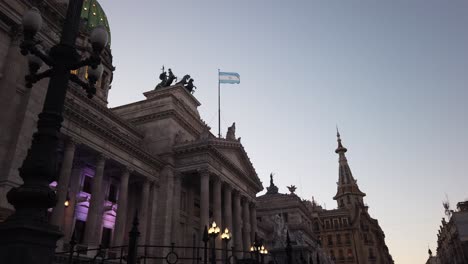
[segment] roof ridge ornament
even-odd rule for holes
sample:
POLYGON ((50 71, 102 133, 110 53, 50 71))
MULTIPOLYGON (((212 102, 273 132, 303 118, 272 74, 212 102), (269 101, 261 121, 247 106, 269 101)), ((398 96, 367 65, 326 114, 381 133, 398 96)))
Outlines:
POLYGON ((275 185, 273 181, 273 175, 275 174, 271 173, 270 174, 270 185, 271 186, 267 187, 267 193, 265 194, 278 194, 278 187, 276 186, 275 185))
POLYGON ((344 146, 343 148, 340 132, 339 134, 338 126, 336 126, 337 136, 336 134, 337 138, 338 146, 336 150, 334 151, 338 154, 343 154, 347 152, 347 150, 344 146))

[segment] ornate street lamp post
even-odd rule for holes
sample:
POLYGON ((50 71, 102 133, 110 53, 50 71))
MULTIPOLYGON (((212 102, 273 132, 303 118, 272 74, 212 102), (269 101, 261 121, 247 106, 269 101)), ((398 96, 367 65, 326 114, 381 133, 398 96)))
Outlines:
MULTIPOLYGON (((221 238, 224 243, 225 247, 225 264, 228 264, 229 260, 228 247, 229 241, 230 241, 232 237, 230 233, 229 232, 228 228, 225 228, 224 232, 221 234, 221 238)), ((234 252, 231 253, 234 254, 234 252)))
POLYGON ((212 237, 211 258, 211 263, 214 264, 216 263, 216 257, 215 240, 218 235, 219 235, 220 231, 220 227, 218 227, 214 220, 211 226, 208 230, 208 235, 211 239, 212 237))
POLYGON ((255 258, 258 264, 261 261, 262 264, 264 263, 264 257, 267 253, 268 255, 268 251, 264 246, 262 242, 258 241, 257 236, 257 234, 255 234, 255 238, 253 244, 250 248, 250 251, 254 253, 255 254, 255 258), (259 260, 260 259, 262 260, 259 260))
POLYGON ((16 212, 0 225, 0 258, 2 262, 23 264, 36 263, 43 264, 52 262, 57 239, 62 236, 57 227, 48 223, 47 216, 47 209, 56 206, 56 194, 49 188, 49 183, 57 178, 55 168, 58 137, 63 119, 62 115, 69 80, 77 83, 84 88, 91 99, 95 91, 94 85, 102 73, 100 54, 107 44, 108 36, 106 30, 100 27, 94 29, 90 36, 93 52, 89 58, 82 61, 75 47, 75 43, 78 33, 83 0, 70 0, 60 41, 57 45, 53 46, 47 54, 37 47, 40 42, 34 37, 41 28, 42 19, 38 9, 33 8, 26 13, 23 18, 24 39, 20 46, 22 55, 28 56, 30 74, 26 76, 26 86, 31 88, 34 83, 46 77, 50 79, 42 112, 38 116, 37 132, 33 136, 32 144, 19 171, 24 183, 20 187, 11 189, 7 195, 7 199, 15 208, 16 212), (91 66, 88 71, 89 83, 84 82, 69 72, 84 66, 91 66), (43 62, 50 67, 46 70, 38 73, 43 62))

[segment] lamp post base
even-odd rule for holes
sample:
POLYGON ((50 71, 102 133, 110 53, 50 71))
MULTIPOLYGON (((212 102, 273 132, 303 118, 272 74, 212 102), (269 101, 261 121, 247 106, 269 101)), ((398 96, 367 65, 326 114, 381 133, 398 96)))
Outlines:
POLYGON ((22 221, 18 219, 11 219, 0 224, 0 259, 2 263, 31 264, 31 263, 44 264, 52 264, 57 241, 62 235, 57 226, 55 226, 45 223, 40 223, 29 221, 22 221))

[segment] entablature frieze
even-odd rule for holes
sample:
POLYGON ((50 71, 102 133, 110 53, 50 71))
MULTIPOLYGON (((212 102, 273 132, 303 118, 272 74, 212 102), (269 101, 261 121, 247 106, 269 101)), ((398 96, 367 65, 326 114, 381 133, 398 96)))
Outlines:
POLYGON ((88 112, 92 112, 89 110, 91 109, 97 112, 97 114, 104 116, 120 127, 120 129, 128 132, 127 137, 131 136, 136 139, 142 139, 144 138, 143 134, 130 124, 128 121, 124 120, 114 113, 111 110, 100 103, 94 100, 90 100, 82 90, 81 92, 81 88, 71 82, 70 87, 67 91, 67 101, 75 107, 79 107, 80 109, 84 109, 88 112), (81 102, 79 104, 75 103, 75 99, 77 99, 81 102), (87 105, 88 107, 82 106, 87 105))
MULTIPOLYGON (((64 115, 65 119, 75 122, 85 129, 90 129, 95 132, 98 136, 102 137, 104 141, 109 142, 121 149, 132 154, 136 158, 158 169, 162 168, 162 162, 151 154, 140 148, 140 142, 131 139, 127 136, 120 133, 100 122, 85 112, 81 111, 68 101, 65 106, 64 115)), ((83 138, 78 140, 89 143, 89 139, 83 138)), ((68 125, 64 121, 64 128, 68 125)), ((74 134, 73 138, 78 138, 78 136, 74 134)), ((110 144, 106 144, 107 148, 110 144)))
POLYGON ((178 157, 177 162, 179 165, 189 166, 194 163, 207 163, 215 165, 215 168, 219 166, 218 170, 226 169, 230 171, 235 175, 248 182, 247 186, 255 186, 256 188, 252 190, 258 192, 263 189, 262 183, 261 183, 252 167, 250 169, 250 174, 246 172, 237 165, 233 163, 230 159, 225 156, 213 145, 209 144, 211 142, 199 142, 201 141, 188 145, 183 146, 185 147, 175 148, 173 153, 178 157), (193 157, 196 157, 195 161, 193 157))

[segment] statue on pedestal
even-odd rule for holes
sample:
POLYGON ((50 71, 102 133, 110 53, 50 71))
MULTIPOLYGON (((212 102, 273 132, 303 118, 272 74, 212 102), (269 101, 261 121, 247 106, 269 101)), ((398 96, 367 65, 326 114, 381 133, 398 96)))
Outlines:
POLYGON ((180 85, 185 86, 190 78, 191 76, 187 74, 187 75, 184 76, 180 81, 176 83, 176 85, 180 85))
POLYGON ((168 76, 165 82, 164 87, 166 87, 171 86, 172 82, 178 78, 173 74, 173 73, 171 69, 169 67, 168 72, 168 76))
POLYGON ((229 126, 226 134, 226 139, 229 140, 236 140, 235 133, 236 130, 235 121, 230 128, 229 126))
POLYGON ((165 87, 165 85, 167 81, 168 77, 164 69, 164 64, 162 67, 162 72, 159 76, 159 78, 161 81, 155 88, 156 91, 157 89, 165 87))
POLYGON ((276 186, 275 185, 273 181, 273 173, 271 173, 270 176, 270 185, 271 186, 267 187, 267 193, 265 194, 277 194, 278 192, 278 187, 276 186))
POLYGON ((184 86, 187 90, 188 91, 192 94, 194 93, 194 89, 196 89, 196 86, 193 85, 193 81, 195 81, 191 78, 190 78, 187 84, 184 86))

